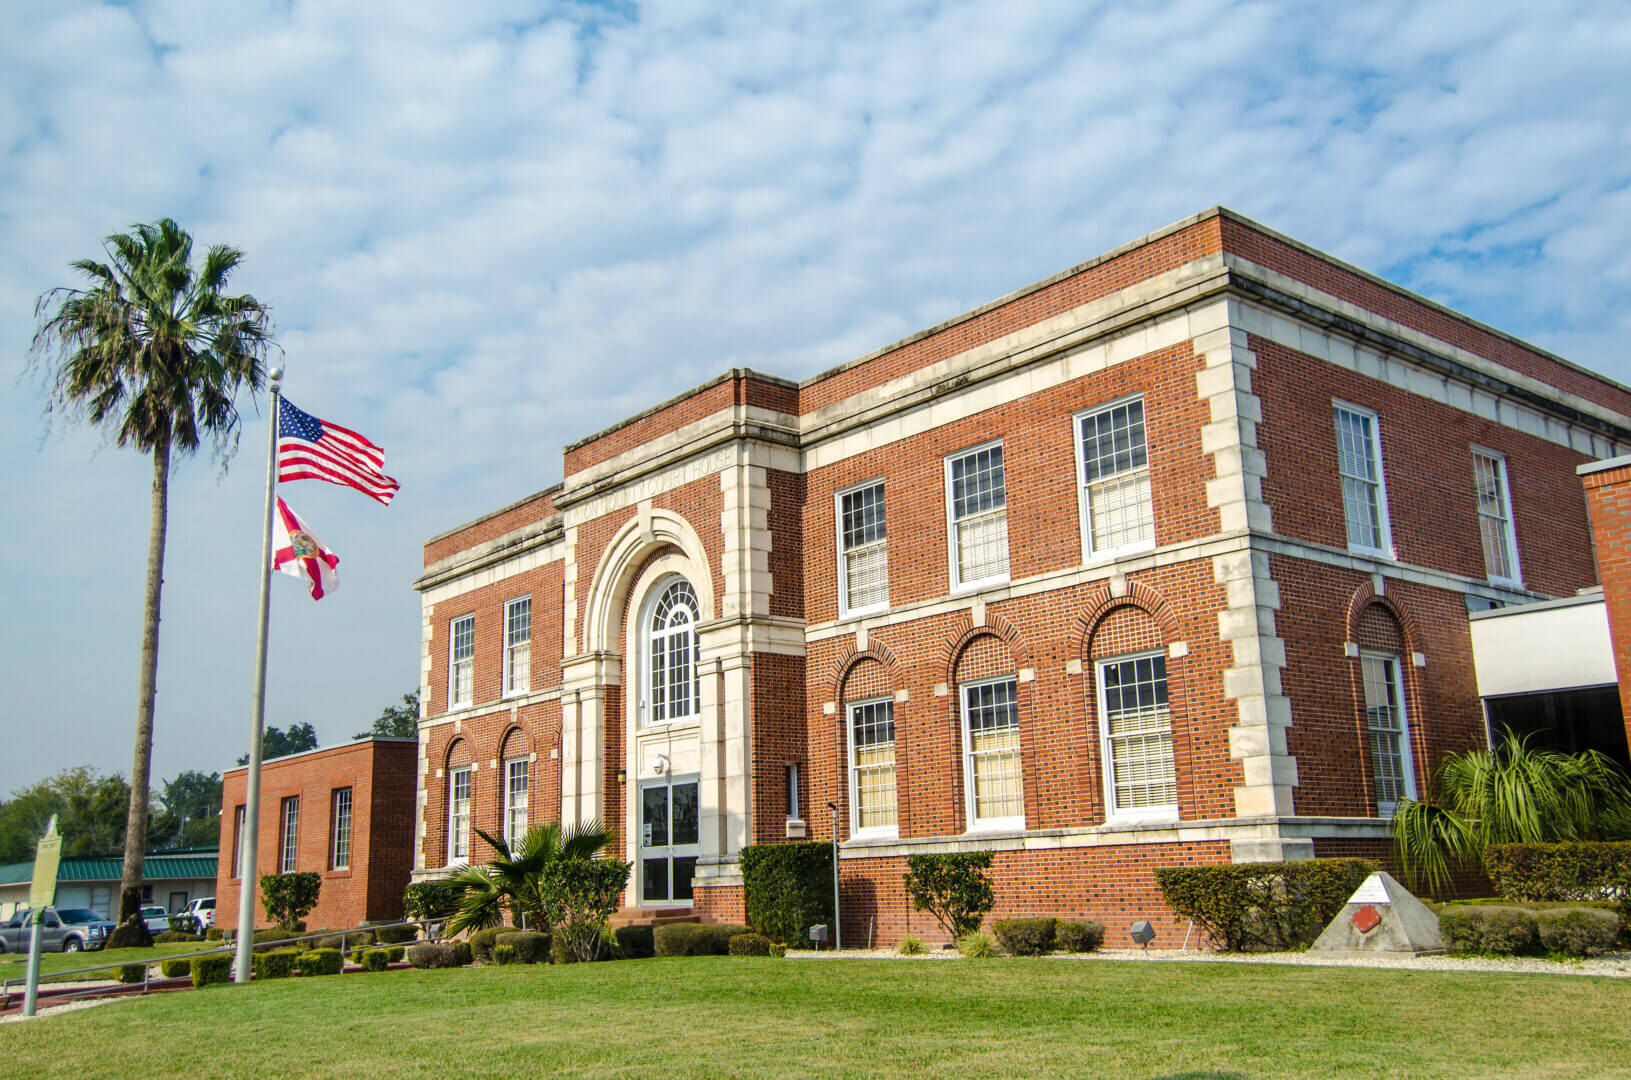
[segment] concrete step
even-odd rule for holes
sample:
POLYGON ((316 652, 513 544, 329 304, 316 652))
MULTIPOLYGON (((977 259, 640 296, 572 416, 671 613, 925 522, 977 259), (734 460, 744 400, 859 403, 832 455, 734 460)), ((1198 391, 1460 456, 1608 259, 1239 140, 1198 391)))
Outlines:
POLYGON ((609 922, 612 927, 643 925, 658 926, 674 923, 703 921, 691 908, 625 907, 620 909, 610 917, 609 922))

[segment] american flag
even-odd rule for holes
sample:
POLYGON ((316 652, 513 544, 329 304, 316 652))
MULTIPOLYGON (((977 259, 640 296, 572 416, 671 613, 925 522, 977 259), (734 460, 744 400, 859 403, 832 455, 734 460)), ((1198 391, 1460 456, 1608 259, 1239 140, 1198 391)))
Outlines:
POLYGON ((278 405, 278 481, 316 479, 354 488, 387 506, 401 485, 382 472, 384 453, 381 448, 356 432, 309 415, 285 399, 278 405))

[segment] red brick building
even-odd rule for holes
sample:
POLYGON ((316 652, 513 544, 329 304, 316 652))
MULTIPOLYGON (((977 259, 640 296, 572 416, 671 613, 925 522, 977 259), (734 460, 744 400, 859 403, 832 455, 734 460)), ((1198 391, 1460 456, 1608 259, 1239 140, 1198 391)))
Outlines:
MULTIPOLYGON (((322 874, 319 901, 305 922, 312 929, 346 929, 364 922, 401 918, 403 893, 411 877, 414 855, 416 741, 412 739, 372 737, 263 762, 257 848, 257 875, 310 871, 322 874)), ((224 773, 215 926, 236 928, 239 906, 247 769, 241 767, 224 773)), ((256 927, 272 925, 257 902, 256 927)))
POLYGON ((635 869, 627 904, 648 911, 689 906, 705 917, 741 918, 740 847, 795 836, 841 839, 845 940, 928 929, 904 899, 901 876, 909 853, 977 849, 995 851, 997 913, 1158 919, 1164 944, 1182 933, 1159 904, 1152 870, 1163 865, 1383 853, 1392 804, 1414 793, 1438 757, 1486 738, 1469 645, 1469 610, 1570 594, 1596 580, 1577 465, 1631 449, 1631 390, 1217 208, 801 383, 739 369, 565 449, 564 482, 427 541, 425 551, 416 876, 486 854, 470 826, 517 831, 530 821, 605 819, 635 869))

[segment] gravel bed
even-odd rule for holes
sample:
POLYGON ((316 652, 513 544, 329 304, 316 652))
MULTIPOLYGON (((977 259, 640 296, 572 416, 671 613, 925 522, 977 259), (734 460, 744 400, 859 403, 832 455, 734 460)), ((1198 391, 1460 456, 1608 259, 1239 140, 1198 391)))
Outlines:
MULTIPOLYGON (((1557 961, 1536 957, 1489 958, 1367 953, 1297 952, 1234 954, 1197 950, 1169 949, 1159 950, 1111 949, 1085 954, 1053 954, 1039 959, 1063 962, 1193 962, 1290 965, 1328 967, 1366 967, 1402 970, 1522 973, 1572 976, 1631 977, 1631 953, 1613 953, 1589 959, 1557 961)), ((953 960, 962 959, 954 950, 935 949, 921 956, 903 957, 888 949, 826 951, 788 950, 788 958, 833 960, 840 959, 953 960)))

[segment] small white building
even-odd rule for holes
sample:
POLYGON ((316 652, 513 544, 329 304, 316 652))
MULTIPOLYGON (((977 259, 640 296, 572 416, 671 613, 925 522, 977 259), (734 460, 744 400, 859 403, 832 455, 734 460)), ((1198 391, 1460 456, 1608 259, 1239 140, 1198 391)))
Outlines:
MULTIPOLYGON (((193 898, 214 896, 218 856, 215 846, 150 851, 145 857, 143 879, 143 905, 161 905, 170 913, 180 913, 193 898)), ((56 906, 60 908, 87 908, 107 918, 116 920, 122 861, 119 857, 63 858, 59 870, 56 906)), ((0 866, 0 919, 8 919, 19 906, 27 908, 33 865, 30 861, 0 866)))

